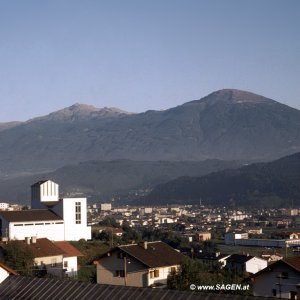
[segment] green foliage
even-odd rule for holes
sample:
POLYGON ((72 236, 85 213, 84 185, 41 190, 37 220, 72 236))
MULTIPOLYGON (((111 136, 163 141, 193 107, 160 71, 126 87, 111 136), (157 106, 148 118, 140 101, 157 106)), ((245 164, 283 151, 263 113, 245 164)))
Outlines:
POLYGON ((93 283, 97 283, 97 279, 96 266, 94 265, 85 265, 87 266, 82 266, 79 270, 77 276, 78 274, 78 280, 93 283))
MULTIPOLYGON (((241 283, 246 284, 244 274, 239 274, 235 272, 231 272, 221 269, 217 266, 213 268, 208 267, 197 261, 187 258, 182 264, 178 271, 172 273, 168 278, 168 288, 172 289, 185 290, 190 290, 190 284, 201 285, 206 285, 229 284, 239 284, 241 283)), ((251 291, 236 291, 233 293, 245 294, 249 294, 251 291)))
POLYGON ((104 220, 99 222, 100 227, 101 226, 112 227, 116 228, 120 227, 118 223, 116 222, 115 218, 111 217, 106 217, 104 220))
POLYGON ((34 256, 27 245, 20 241, 11 240, 5 247, 4 254, 4 262, 19 273, 20 274, 24 276, 31 276, 34 266, 34 256))

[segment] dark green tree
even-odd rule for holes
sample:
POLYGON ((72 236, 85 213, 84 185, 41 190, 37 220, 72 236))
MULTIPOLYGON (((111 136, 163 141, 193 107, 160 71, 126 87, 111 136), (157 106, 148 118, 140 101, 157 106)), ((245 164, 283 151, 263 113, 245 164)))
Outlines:
POLYGON ((34 256, 29 247, 22 241, 11 240, 13 241, 9 241, 7 245, 5 245, 4 250, 4 262, 20 274, 24 276, 32 276, 32 272, 34 267, 34 256))

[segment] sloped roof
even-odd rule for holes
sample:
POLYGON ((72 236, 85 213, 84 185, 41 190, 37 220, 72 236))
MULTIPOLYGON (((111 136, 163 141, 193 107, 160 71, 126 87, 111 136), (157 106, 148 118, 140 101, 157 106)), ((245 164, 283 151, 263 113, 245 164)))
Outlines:
POLYGON ((1 262, 0 263, 0 268, 4 269, 6 271, 10 274, 14 275, 18 275, 18 273, 14 270, 8 266, 1 262))
POLYGON ((0 300, 16 299, 31 300, 43 300, 47 299, 56 300, 66 299, 79 300, 119 300, 124 299, 133 300, 151 300, 155 299, 174 300, 194 300, 198 299, 215 300, 240 300, 271 299, 262 297, 246 296, 227 294, 218 294, 187 291, 182 291, 163 289, 140 288, 134 287, 118 286, 94 284, 70 280, 58 280, 47 278, 33 278, 18 276, 14 276, 6 278, 0 285, 0 300))
POLYGON ((64 255, 64 257, 70 257, 79 256, 83 256, 83 254, 76 248, 70 243, 66 241, 57 241, 59 242, 54 242, 55 245, 63 251, 64 255))
POLYGON ((253 258, 255 256, 245 255, 233 254, 226 260, 229 262, 240 263, 244 263, 253 258))
POLYGON ((34 221, 32 222, 41 221, 56 221, 58 220, 63 221, 63 219, 56 214, 50 210, 46 209, 30 209, 32 210, 12 211, 2 211, 0 212, 0 216, 3 216, 7 221, 12 222, 27 222, 34 221))
POLYGON ((290 258, 284 259, 283 262, 287 264, 297 271, 300 272, 300 257, 292 257, 290 258))
POLYGON ((250 276, 253 277, 257 277, 264 273, 273 271, 274 267, 282 265, 287 265, 294 269, 296 272, 300 272, 300 257, 293 257, 282 260, 279 260, 272 263, 268 266, 260 271, 250 276))
POLYGON ((184 259, 184 255, 174 249, 165 243, 161 242, 147 242, 147 249, 144 248, 143 245, 139 245, 135 244, 131 245, 126 245, 117 247, 131 256, 135 258, 141 262, 145 265, 151 268, 169 266, 178 265, 182 263, 184 259))
MULTIPOLYGON (((27 243, 23 240, 13 241, 18 243, 23 246, 27 246, 30 250, 34 256, 36 258, 54 256, 63 255, 64 252, 59 248, 52 242, 46 238, 39 238, 41 239, 36 239, 36 243, 25 244, 27 243)), ((2 245, 1 243, 1 247, 5 249, 7 245, 8 244, 3 243, 2 245)))

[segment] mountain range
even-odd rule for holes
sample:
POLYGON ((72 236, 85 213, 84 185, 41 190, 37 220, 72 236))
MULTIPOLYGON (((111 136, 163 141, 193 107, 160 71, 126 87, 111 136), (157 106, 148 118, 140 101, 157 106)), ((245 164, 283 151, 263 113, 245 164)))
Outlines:
POLYGON ((39 172, 52 171, 63 166, 90 160, 108 160, 122 159, 154 161, 162 160, 169 161, 196 161, 210 159, 254 161, 271 160, 300 151, 300 111, 270 99, 248 92, 231 89, 225 89, 213 93, 199 100, 191 101, 179 106, 162 111, 149 111, 137 114, 125 112, 118 109, 109 108, 99 109, 92 106, 77 104, 45 116, 22 122, 0 124, 0 178, 25 174, 33 174, 39 172))
POLYGON ((214 92, 199 100, 195 100, 163 111, 148 111, 136 114, 123 111, 117 108, 100 108, 78 103, 55 112, 23 122, 0 123, 0 199, 22 203, 28 202, 30 184, 43 178, 53 179, 61 185, 63 195, 85 195, 94 201, 113 198, 134 199, 151 192, 141 203, 151 201, 158 203, 173 201, 195 202, 201 197, 212 203, 243 203, 273 198, 278 205, 283 201, 295 200, 299 191, 294 179, 298 179, 298 174, 294 169, 297 164, 295 158, 292 164, 288 164, 290 158, 285 161, 287 169, 282 164, 279 172, 275 167, 273 176, 269 168, 265 169, 264 164, 256 164, 240 169, 241 165, 257 162, 268 162, 300 151, 300 111, 268 98, 248 92, 234 89, 226 89, 214 92), (289 171, 296 175, 289 178, 289 171), (263 172, 269 170, 269 177, 263 172))
POLYGON ((199 177, 181 177, 164 184, 158 186, 139 203, 141 204, 154 204, 181 203, 198 204, 201 198, 203 204, 208 205, 225 205, 240 206, 271 207, 291 207, 300 205, 300 152, 268 163, 259 163, 253 164, 239 168, 223 170, 199 177))
POLYGON ((241 164, 236 161, 209 160, 196 162, 188 161, 177 162, 163 161, 134 161, 121 159, 112 161, 88 161, 77 164, 65 166, 49 173, 30 175, 25 175, 4 180, 0 180, 0 202, 6 202, 11 201, 14 203, 29 204, 30 196, 30 186, 37 181, 44 179, 50 179, 60 184, 60 197, 85 196, 91 203, 110 201, 113 197, 116 201, 121 198, 123 201, 129 199, 136 199, 152 190, 156 185, 167 182, 178 177, 185 176, 201 176, 212 172, 226 169, 239 167, 241 164))

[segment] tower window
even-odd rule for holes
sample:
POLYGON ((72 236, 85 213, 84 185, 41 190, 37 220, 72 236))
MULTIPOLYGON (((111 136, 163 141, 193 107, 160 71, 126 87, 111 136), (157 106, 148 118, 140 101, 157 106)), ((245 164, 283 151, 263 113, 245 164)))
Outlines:
POLYGON ((75 202, 75 218, 76 224, 81 224, 81 202, 75 202))

